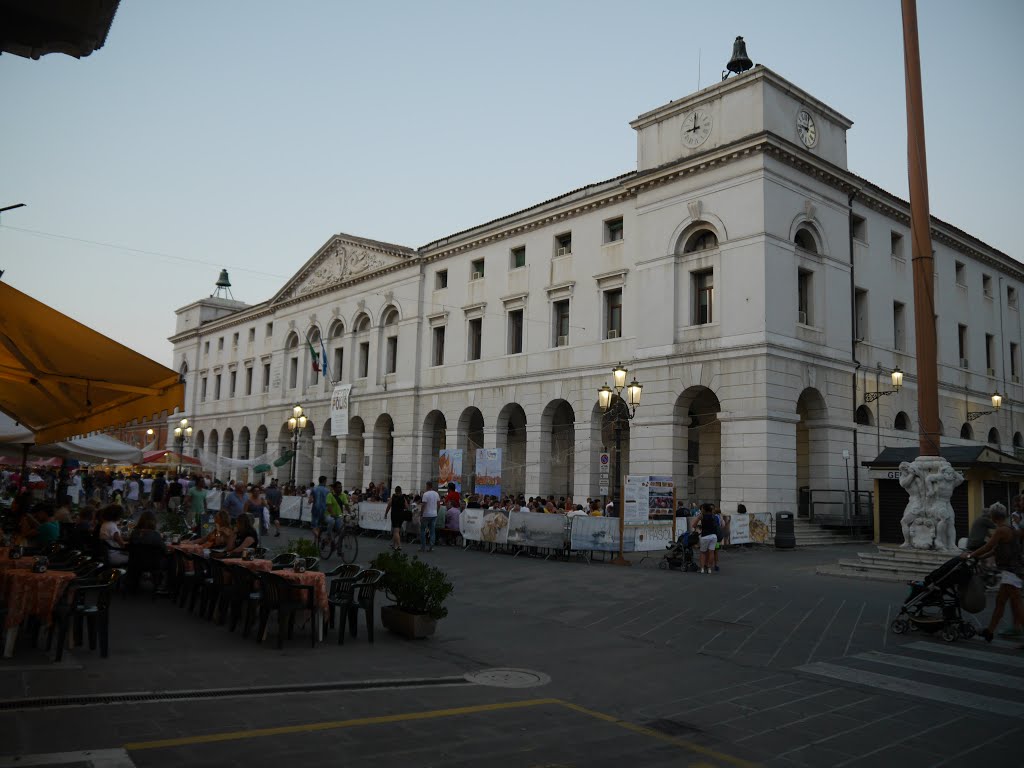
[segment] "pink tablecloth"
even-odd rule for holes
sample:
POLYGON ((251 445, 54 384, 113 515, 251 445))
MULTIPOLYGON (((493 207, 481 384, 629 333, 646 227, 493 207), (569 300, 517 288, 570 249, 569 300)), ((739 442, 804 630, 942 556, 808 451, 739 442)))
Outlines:
POLYGON ((202 543, 184 542, 177 544, 170 544, 167 546, 171 549, 178 549, 183 552, 193 554, 199 554, 201 555, 206 547, 202 543))
POLYGON ((236 565, 241 566, 253 571, 272 571, 272 561, 265 559, 257 559, 249 561, 239 558, 224 558, 221 562, 230 565, 236 565))
POLYGON ((324 573, 316 571, 307 571, 300 573, 295 572, 289 569, 274 571, 274 574, 283 577, 291 583, 314 587, 314 599, 322 615, 327 613, 328 606, 328 597, 327 580, 324 573))
POLYGON ((40 575, 24 568, 0 570, 0 592, 4 597, 8 611, 5 622, 5 628, 17 627, 29 616, 37 616, 45 625, 50 625, 53 610, 69 582, 77 576, 74 572, 48 570, 40 575))
POLYGON ((0 557, 0 570, 13 569, 31 569, 35 561, 35 556, 28 556, 17 559, 11 559, 8 557, 0 557))

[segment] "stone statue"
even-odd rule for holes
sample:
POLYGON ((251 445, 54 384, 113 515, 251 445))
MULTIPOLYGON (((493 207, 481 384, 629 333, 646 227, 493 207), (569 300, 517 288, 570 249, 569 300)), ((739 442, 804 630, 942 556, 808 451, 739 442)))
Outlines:
POLYGON ((955 470, 945 459, 933 456, 918 457, 914 462, 901 462, 900 467, 900 484, 908 493, 909 499, 901 524, 904 541, 900 546, 905 548, 950 551, 955 551, 955 517, 950 500, 954 489, 964 481, 963 475, 955 470))

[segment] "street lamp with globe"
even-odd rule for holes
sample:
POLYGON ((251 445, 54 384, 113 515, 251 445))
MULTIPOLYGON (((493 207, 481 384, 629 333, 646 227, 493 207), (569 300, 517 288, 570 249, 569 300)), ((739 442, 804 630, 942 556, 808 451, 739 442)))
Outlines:
POLYGON ((619 519, 619 554, 612 562, 616 564, 630 564, 623 556, 624 523, 622 493, 621 437, 622 427, 635 417, 636 409, 640 403, 642 394, 642 386, 635 378, 626 386, 628 370, 620 364, 612 370, 614 390, 606 384, 598 389, 598 404, 603 414, 610 413, 614 420, 615 448, 615 479, 614 508, 619 519), (626 392, 626 399, 621 396, 624 388, 626 392))

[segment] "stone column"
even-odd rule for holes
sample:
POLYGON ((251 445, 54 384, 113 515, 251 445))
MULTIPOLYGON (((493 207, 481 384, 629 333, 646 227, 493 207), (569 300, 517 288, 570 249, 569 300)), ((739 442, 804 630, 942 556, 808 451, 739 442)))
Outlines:
POLYGON ((417 480, 416 463, 414 459, 415 437, 414 433, 399 433, 395 431, 393 435, 392 478, 392 487, 398 485, 402 487, 404 492, 414 494, 424 490, 417 480))
POLYGON ((364 433, 363 442, 364 469, 363 474, 363 487, 368 486, 371 481, 376 485, 386 481, 386 458, 384 454, 386 447, 385 443, 372 430, 364 433), (364 461, 369 457, 369 465, 364 461))
POLYGON ((601 445, 595 445, 592 436, 593 432, 591 423, 578 421, 575 425, 574 435, 575 455, 573 478, 573 497, 574 503, 583 505, 586 510, 586 498, 598 496, 597 474, 598 454, 601 445))
POLYGON ((550 444, 542 440, 542 430, 539 423, 528 423, 526 427, 526 451, 525 490, 527 498, 539 495, 543 490, 542 485, 550 476, 549 472, 541 464, 548 460, 550 452, 550 444))
MULTIPOLYGON (((750 513, 796 512, 797 495, 796 478, 796 424, 800 418, 796 413, 762 412, 752 413, 720 413, 718 421, 721 429, 721 482, 720 503, 724 512, 731 514, 739 503, 744 503, 750 513)), ((702 465, 704 449, 702 445, 701 458, 702 465)))

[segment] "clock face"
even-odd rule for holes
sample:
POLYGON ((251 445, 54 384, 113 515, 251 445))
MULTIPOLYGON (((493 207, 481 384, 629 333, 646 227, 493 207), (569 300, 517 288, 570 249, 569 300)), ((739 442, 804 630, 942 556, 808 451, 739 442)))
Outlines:
POLYGON ((687 114, 684 118, 681 132, 683 144, 689 148, 695 148, 704 143, 712 131, 712 118, 710 113, 704 109, 698 108, 687 114))
POLYGON ((798 113, 796 122, 798 135, 801 141, 806 147, 810 148, 815 146, 818 138, 817 129, 813 118, 809 112, 801 109, 798 113))

